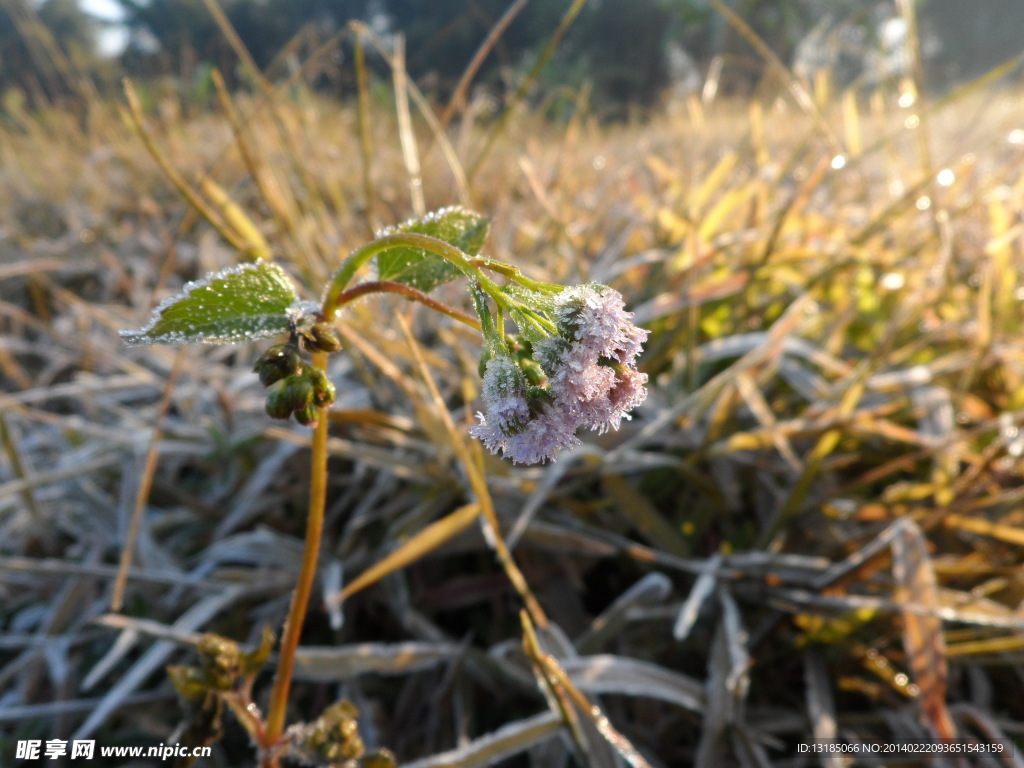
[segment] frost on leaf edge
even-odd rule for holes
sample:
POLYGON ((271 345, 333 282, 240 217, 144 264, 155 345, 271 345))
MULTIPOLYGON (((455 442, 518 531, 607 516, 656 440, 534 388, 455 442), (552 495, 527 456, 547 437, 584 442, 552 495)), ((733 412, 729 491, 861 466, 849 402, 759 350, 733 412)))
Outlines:
POLYGON ((143 328, 136 330, 120 330, 118 334, 128 346, 148 346, 157 344, 175 346, 197 343, 216 344, 229 344, 275 336, 283 332, 300 317, 308 314, 311 310, 311 303, 297 298, 294 285, 285 271, 272 262, 260 260, 252 263, 239 264, 207 275, 201 279, 186 283, 180 292, 159 302, 153 309, 149 323, 143 328), (208 287, 215 281, 253 270, 267 270, 266 274, 275 279, 292 294, 293 302, 287 309, 285 314, 255 314, 244 316, 248 323, 255 322, 255 326, 245 331, 239 330, 228 334, 204 333, 200 332, 189 335, 179 332, 173 332, 154 336, 150 334, 162 319, 165 310, 190 296, 194 291, 208 287), (259 326, 274 321, 274 326, 260 328, 259 326))

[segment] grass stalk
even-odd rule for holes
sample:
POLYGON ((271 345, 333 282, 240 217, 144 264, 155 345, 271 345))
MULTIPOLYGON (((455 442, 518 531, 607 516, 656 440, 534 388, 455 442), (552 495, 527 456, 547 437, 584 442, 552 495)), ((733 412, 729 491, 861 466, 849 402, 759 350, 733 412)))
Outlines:
POLYGON ((499 136, 503 134, 512 115, 535 83, 543 70, 554 54, 563 36, 586 4, 586 0, 575 0, 564 15, 559 26, 539 55, 534 65, 520 84, 514 95, 488 135, 484 144, 467 171, 467 179, 471 182, 493 148, 499 136))

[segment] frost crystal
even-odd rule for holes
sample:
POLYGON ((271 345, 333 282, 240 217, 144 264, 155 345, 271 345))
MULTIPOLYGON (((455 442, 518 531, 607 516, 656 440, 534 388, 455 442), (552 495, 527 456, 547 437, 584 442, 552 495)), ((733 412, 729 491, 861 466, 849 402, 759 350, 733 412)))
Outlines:
POLYGON ((232 343, 273 336, 288 330, 296 314, 306 312, 308 308, 301 302, 297 302, 294 286, 281 268, 266 261, 232 267, 185 285, 182 292, 161 302, 155 307, 149 325, 139 330, 122 330, 120 335, 128 345, 207 343, 232 343))
POLYGON ((646 398, 647 375, 636 371, 636 360, 650 332, 634 326, 631 313, 625 311, 623 299, 617 291, 603 286, 588 284, 570 288, 558 295, 554 312, 560 336, 538 344, 538 356, 549 377, 551 391, 557 401, 576 415, 579 426, 603 433, 610 429, 617 429, 624 418, 646 398))
POLYGON ((468 213, 467 209, 460 205, 452 205, 428 213, 421 217, 414 217, 395 225, 389 225, 379 229, 374 233, 377 239, 400 232, 405 232, 417 226, 443 221, 448 216, 452 214, 457 214, 468 213))

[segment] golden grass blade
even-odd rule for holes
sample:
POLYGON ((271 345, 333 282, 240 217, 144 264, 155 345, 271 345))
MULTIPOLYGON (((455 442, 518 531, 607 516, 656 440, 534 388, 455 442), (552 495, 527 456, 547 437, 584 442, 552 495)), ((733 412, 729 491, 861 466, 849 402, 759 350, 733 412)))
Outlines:
POLYGON ((738 153, 730 151, 723 156, 701 181, 698 187, 689 199, 694 212, 703 212, 713 197, 721 194, 723 189, 727 189, 726 179, 732 173, 739 163, 740 159, 738 153))
POLYGON ((937 614, 939 604, 935 574, 927 549, 927 543, 919 527, 907 517, 898 522, 898 529, 892 541, 893 574, 895 582, 894 598, 899 605, 919 607, 922 611, 904 609, 902 617, 904 646, 912 678, 919 690, 919 704, 932 732, 937 738, 949 740, 956 737, 956 729, 946 704, 947 680, 947 661, 941 621, 937 614))
POLYGON ((527 611, 534 624, 541 627, 547 627, 547 618, 509 550, 504 538, 489 490, 486 476, 483 469, 483 453, 479 443, 474 440, 472 450, 467 444, 464 434, 457 428, 443 399, 426 365, 420 345, 415 341, 404 318, 397 316, 399 323, 435 407, 434 412, 440 415, 454 453, 462 465, 477 501, 484 524, 483 531, 488 544, 494 549, 503 569, 523 601, 527 611))
POLYGON ((977 534, 1002 541, 1015 546, 1024 546, 1024 530, 1018 526, 995 523, 981 518, 952 513, 948 513, 942 516, 942 524, 948 528, 977 534))
POLYGON ((592 729, 633 768, 651 768, 649 764, 633 746, 627 738, 617 731, 599 707, 591 703, 573 682, 554 656, 543 652, 534 628, 525 612, 520 613, 524 631, 523 638, 523 647, 534 666, 535 671, 549 698, 561 714, 565 725, 569 728, 578 747, 591 765, 602 765, 610 759, 603 755, 600 744, 592 744, 587 737, 587 732, 592 729))
POLYGON ((367 30, 360 24, 351 21, 354 34, 354 60, 357 83, 357 119, 360 153, 362 182, 367 223, 370 237, 375 237, 377 231, 382 227, 375 211, 376 203, 376 193, 373 178, 373 149, 371 135, 371 106, 368 73, 365 60, 365 52, 364 37, 367 30))
POLYGON ((269 245, 255 224, 218 184, 211 179, 207 177, 200 181, 200 190, 217 208, 227 224, 236 232, 239 238, 245 245, 244 251, 249 258, 255 261, 260 259, 272 260, 272 252, 269 245))
POLYGON ((166 177, 198 213, 212 225, 225 240, 238 250, 245 251, 245 243, 231 227, 204 201, 200 195, 184 178, 171 163, 159 148, 145 125, 141 108, 131 80, 125 79, 123 83, 125 95, 128 103, 127 118, 130 125, 143 142, 150 155, 156 162, 166 177))
MULTIPOLYGON (((452 176, 460 203, 469 208, 474 208, 473 198, 465 172, 456 152, 446 134, 446 126, 441 123, 435 114, 432 106, 412 80, 406 77, 404 82, 408 93, 430 130, 433 138, 443 155, 452 176)), ((383 43, 373 31, 359 22, 351 22, 351 28, 357 32, 360 39, 364 37, 371 42, 378 53, 392 69, 396 69, 394 58, 383 43)))
POLYGON ((33 489, 34 484, 31 478, 32 473, 22 459, 23 453, 20 447, 17 435, 11 430, 3 411, 0 411, 0 441, 14 474, 15 478, 22 483, 21 495, 30 514, 34 521, 40 528, 40 534, 46 536, 47 532, 42 524, 44 520, 33 489))
POLYGON ((426 214, 423 186, 423 179, 416 139, 413 129, 410 113, 408 87, 408 75, 405 64, 405 39, 403 34, 397 34, 394 40, 394 57, 392 69, 393 82, 396 102, 396 113, 399 131, 399 137, 408 180, 410 199, 413 212, 418 218, 426 214))
POLYGON ((910 64, 910 72, 902 78, 902 91, 913 99, 913 103, 921 111, 917 116, 918 128, 914 133, 922 172, 929 177, 934 176, 931 152, 929 144, 928 115, 922 103, 924 79, 916 10, 914 0, 896 0, 895 4, 899 14, 906 27, 906 33, 903 38, 905 55, 910 64))
POLYGON ((249 174, 257 185, 265 202, 273 213, 274 220, 282 232, 295 230, 295 213, 284 199, 277 184, 273 182, 269 169, 264 169, 257 155, 260 145, 259 141, 251 142, 247 136, 245 128, 219 70, 214 69, 211 74, 222 110, 231 126, 236 146, 249 174))
POLYGON ((434 551, 444 543, 465 530, 479 517, 480 511, 479 503, 471 503, 463 506, 441 520, 425 528, 381 560, 367 569, 351 582, 338 594, 337 601, 342 601, 390 574, 407 566, 434 551))
POLYGON ((264 93, 270 94, 273 90, 254 60, 225 13, 216 0, 202 0, 213 17, 221 32, 228 41, 235 53, 239 58, 248 74, 264 93))
POLYGON ((767 45, 747 23, 721 0, 707 0, 745 40, 756 50, 787 88, 797 104, 813 121, 819 132, 826 138, 835 154, 842 153, 842 146, 815 103, 813 98, 793 75, 781 60, 767 45))
POLYGON ((465 110, 466 95, 471 84, 477 73, 491 51, 509 26, 526 6, 530 0, 516 0, 506 10, 502 16, 490 30, 461 76, 459 81, 439 122, 442 130, 447 129, 456 111, 465 110))
POLYGON ((987 638, 977 640, 965 641, 947 644, 945 652, 946 658, 961 658, 973 656, 991 656, 995 657, 1000 655, 1018 653, 1024 651, 1024 635, 1020 634, 987 638))
POLYGON ((532 87, 557 48, 563 36, 586 4, 586 0, 573 0, 572 4, 566 11, 559 26, 537 58, 536 62, 523 80, 488 134, 483 146, 469 167, 466 178, 471 182, 490 153, 498 137, 504 132, 511 117, 532 87))

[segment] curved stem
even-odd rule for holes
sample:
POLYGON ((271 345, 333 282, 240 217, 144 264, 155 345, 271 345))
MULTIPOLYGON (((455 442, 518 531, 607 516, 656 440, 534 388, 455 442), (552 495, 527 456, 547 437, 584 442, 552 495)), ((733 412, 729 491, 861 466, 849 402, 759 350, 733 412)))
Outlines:
MULTIPOLYGON (((271 695, 263 746, 266 752, 271 755, 269 765, 277 765, 276 746, 284 732, 286 712, 296 653, 316 573, 323 528, 327 480, 327 444, 328 428, 327 407, 320 409, 318 421, 313 433, 311 452, 310 494, 304 552, 298 580, 289 611, 280 648, 278 666, 271 695)), ((326 368, 327 354, 317 351, 313 356, 312 364, 322 371, 326 368)))
POLYGON ((556 294, 564 290, 564 285, 534 280, 525 276, 518 267, 486 257, 477 257, 470 260, 472 266, 487 269, 510 279, 527 288, 541 293, 556 294))
POLYGON ((341 305, 339 300, 347 285, 358 270, 373 257, 385 251, 396 248, 406 247, 424 250, 447 260, 471 279, 479 279, 479 268, 472 263, 470 257, 458 248, 431 236, 416 233, 400 232, 383 236, 354 251, 341 266, 328 287, 323 300, 322 313, 325 319, 329 320, 333 319, 341 305))
MULTIPOLYGON (((360 286, 346 291, 346 287, 359 269, 375 256, 395 248, 412 248, 425 251, 448 261, 492 298, 500 308, 509 311, 517 309, 524 310, 524 316, 548 334, 556 332, 553 324, 538 316, 531 309, 507 294, 482 272, 485 268, 515 281, 529 289, 548 294, 560 292, 563 286, 531 280, 526 277, 515 267, 485 258, 471 257, 460 249, 440 239, 418 233, 398 232, 383 236, 354 251, 339 268, 324 294, 320 315, 327 321, 332 321, 342 306, 362 294, 360 286)), ((397 288, 401 284, 394 281, 375 281, 366 285, 377 286, 364 291, 389 291, 406 295, 463 322, 467 321, 414 288, 397 288)))
POLYGON ((431 297, 423 292, 405 284, 392 281, 369 281, 360 284, 339 294, 337 301, 338 308, 364 295, 383 292, 402 295, 409 299, 419 302, 440 313, 450 317, 477 330, 481 328, 480 322, 475 318, 431 297))

